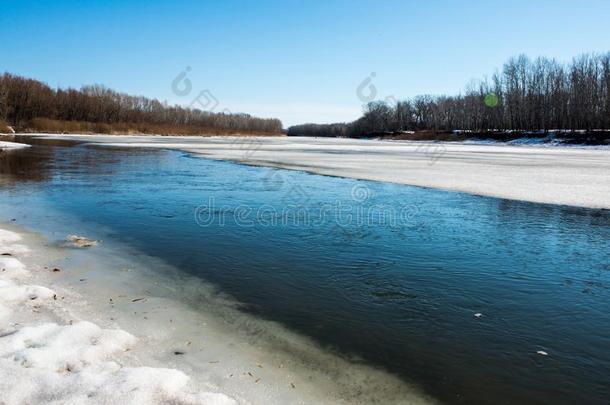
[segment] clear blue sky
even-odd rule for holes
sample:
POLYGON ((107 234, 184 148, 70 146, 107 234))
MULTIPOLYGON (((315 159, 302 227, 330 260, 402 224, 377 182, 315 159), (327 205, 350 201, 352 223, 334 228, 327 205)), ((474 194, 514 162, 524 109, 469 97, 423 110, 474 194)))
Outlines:
POLYGON ((361 102, 356 95, 356 87, 373 72, 378 98, 393 96, 399 99, 425 93, 459 93, 469 81, 491 74, 510 57, 522 53, 532 56, 544 55, 566 61, 583 52, 610 51, 610 1, 537 0, 517 1, 333 1, 299 0, 267 1, 140 1, 8 1, 0 0, 0 70, 31 77, 62 87, 99 83, 120 91, 153 97, 173 103, 188 104, 201 90, 208 89, 220 102, 219 108, 281 118, 286 125, 309 121, 326 122, 356 119, 361 111, 361 102), (171 81, 188 66, 193 89, 191 95, 180 97, 171 91, 171 81))

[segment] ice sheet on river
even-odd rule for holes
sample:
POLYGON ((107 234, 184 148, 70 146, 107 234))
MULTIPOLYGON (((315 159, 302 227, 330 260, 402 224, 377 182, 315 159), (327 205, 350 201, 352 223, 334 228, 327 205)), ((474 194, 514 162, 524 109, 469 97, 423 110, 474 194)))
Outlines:
MULTIPOLYGON (((535 202, 610 209, 610 148, 604 147, 523 146, 500 144, 488 144, 362 140, 330 138, 271 137, 203 137, 67 135, 58 137, 108 145, 177 149, 216 159, 230 160, 249 164, 307 171, 320 174, 405 184, 464 192, 479 195, 535 202)), ((59 136, 45 135, 54 138, 59 136)))

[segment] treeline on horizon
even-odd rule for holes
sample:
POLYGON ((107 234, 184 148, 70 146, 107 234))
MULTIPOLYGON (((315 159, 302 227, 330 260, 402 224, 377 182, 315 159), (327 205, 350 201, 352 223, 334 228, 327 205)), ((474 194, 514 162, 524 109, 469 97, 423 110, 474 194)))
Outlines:
POLYGON ((275 119, 259 118, 240 113, 218 113, 172 105, 142 96, 133 96, 115 91, 100 85, 84 86, 80 89, 55 89, 42 82, 7 73, 0 75, 0 133, 8 124, 18 131, 118 133, 144 133, 185 135, 208 134, 280 134, 283 130, 281 120, 275 119))
POLYGON ((351 123, 320 124, 304 124, 288 128, 288 135, 299 136, 362 137, 409 131, 451 131, 460 130, 481 133, 515 131, 524 132, 562 130, 610 130, 610 52, 603 54, 584 54, 565 64, 543 57, 533 60, 523 55, 512 58, 490 78, 469 86, 463 95, 451 96, 438 96, 424 95, 397 102, 373 101, 365 106, 363 116, 351 123))

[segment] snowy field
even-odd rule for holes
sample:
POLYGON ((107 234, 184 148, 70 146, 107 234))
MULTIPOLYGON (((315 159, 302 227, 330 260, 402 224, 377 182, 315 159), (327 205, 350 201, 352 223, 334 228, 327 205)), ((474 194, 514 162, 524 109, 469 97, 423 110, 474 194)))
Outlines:
POLYGON ((320 174, 389 182, 457 191, 480 195, 535 202, 610 209, 610 147, 524 146, 497 144, 445 143, 361 140, 328 138, 271 137, 197 137, 46 135, 53 138, 75 139, 109 145, 179 149, 210 158, 236 161, 249 164, 307 171, 320 174))

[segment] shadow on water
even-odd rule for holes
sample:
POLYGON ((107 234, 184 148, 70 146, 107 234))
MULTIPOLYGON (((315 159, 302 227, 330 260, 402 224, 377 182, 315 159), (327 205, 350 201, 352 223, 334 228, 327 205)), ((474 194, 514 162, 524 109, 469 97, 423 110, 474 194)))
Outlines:
POLYGON ((45 204, 114 230, 113 236, 219 286, 242 303, 244 312, 276 321, 354 359, 379 366, 416 383, 441 400, 451 403, 604 403, 609 396, 610 354, 610 212, 496 199, 398 185, 342 179, 193 158, 180 152, 95 148, 80 145, 53 147, 46 145, 18 151, 4 159, 0 168, 14 182, 0 191, 2 198, 39 208, 45 204), (314 223, 254 221, 246 224, 233 221, 240 207, 281 209, 292 203, 296 186, 301 192, 299 202, 311 213, 330 203, 392 211, 398 206, 416 207, 411 216, 400 224, 342 222, 332 215, 314 223), (204 204, 209 221, 202 226, 195 221, 195 212, 204 204), (354 201, 353 191, 356 186, 368 188, 365 200, 354 201), (32 188, 26 180, 45 185, 32 188))

